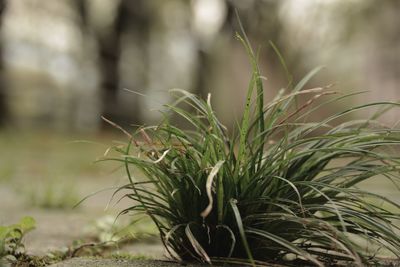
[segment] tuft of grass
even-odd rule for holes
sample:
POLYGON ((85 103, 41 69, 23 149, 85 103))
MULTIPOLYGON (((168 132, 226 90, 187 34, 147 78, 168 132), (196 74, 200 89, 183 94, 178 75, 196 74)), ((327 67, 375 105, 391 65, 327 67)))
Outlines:
POLYGON ((59 182, 50 181, 39 188, 34 188, 24 189, 28 192, 25 193, 27 202, 30 206, 45 209, 54 209, 63 210, 72 209, 75 205, 80 199, 80 197, 74 185, 72 184, 61 183, 62 187, 59 182))
POLYGON ((394 257, 400 257, 400 229, 398 225, 400 205, 384 196, 358 189, 357 185, 374 177, 390 180, 395 187, 399 185, 400 158, 395 149, 400 143, 400 130, 382 125, 377 120, 385 112, 399 104, 392 102, 369 103, 343 110, 318 122, 307 122, 307 116, 320 110, 326 105, 344 100, 356 94, 341 95, 331 90, 329 86, 304 90, 305 85, 321 68, 314 69, 296 84, 289 82, 289 86, 268 103, 264 104, 264 89, 256 58, 246 38, 238 37, 247 51, 253 69, 242 119, 230 134, 213 111, 210 98, 203 100, 184 90, 171 90, 177 97, 176 103, 167 106, 168 110, 184 118, 192 127, 187 130, 180 129, 169 122, 169 113, 165 113, 165 119, 157 126, 142 126, 132 134, 125 132, 129 137, 129 143, 112 147, 119 155, 105 159, 121 162, 125 167, 129 182, 117 190, 125 192, 125 197, 132 200, 132 205, 119 214, 145 214, 153 220, 157 227, 164 245, 173 258, 185 261, 196 261, 208 263, 228 262, 254 266, 268 263, 309 264, 319 266, 339 264, 351 264, 361 266, 372 260, 383 251, 394 257), (354 120, 334 125, 337 121, 356 111, 377 107, 378 111, 372 116, 364 120, 354 120), (324 99, 328 95, 333 95, 321 104, 315 104, 316 100, 324 99), (299 103, 300 96, 309 98, 304 104, 299 103), (136 177, 136 170, 140 170, 144 178, 136 177), (189 106, 192 111, 184 110, 183 105, 189 106))

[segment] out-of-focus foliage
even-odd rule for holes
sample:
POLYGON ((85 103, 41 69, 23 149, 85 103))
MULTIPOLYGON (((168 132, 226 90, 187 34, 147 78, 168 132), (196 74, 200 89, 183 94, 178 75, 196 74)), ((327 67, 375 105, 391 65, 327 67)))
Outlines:
MULTIPOLYGON (((321 76, 324 80, 339 81, 343 90, 354 87, 371 91, 368 96, 360 97, 358 101, 380 98, 398 98, 400 55, 397 12, 399 3, 395 0, 380 1, 366 0, 337 1, 305 0, 261 1, 221 0, 134 0, 103 1, 89 0, 60 1, 42 0, 9 1, 3 0, 0 4, 3 8, 0 13, 2 35, 0 46, 0 117, 10 125, 26 128, 52 128, 66 130, 98 130, 101 125, 100 114, 105 116, 123 125, 146 123, 159 119, 159 113, 148 110, 162 108, 162 104, 170 101, 167 89, 179 87, 204 96, 210 91, 219 103, 215 110, 221 114, 221 119, 230 125, 242 110, 233 110, 223 101, 226 94, 238 96, 232 100, 235 107, 241 106, 248 73, 244 54, 233 37, 238 28, 235 13, 236 9, 252 42, 260 48, 260 64, 268 79, 266 98, 271 98, 275 93, 272 88, 286 87, 281 82, 284 75, 278 60, 268 42, 273 41, 286 57, 288 68, 294 78, 298 78, 304 70, 316 65, 327 65, 329 69, 321 76)), ((386 116, 388 120, 396 118, 396 114, 386 116)))

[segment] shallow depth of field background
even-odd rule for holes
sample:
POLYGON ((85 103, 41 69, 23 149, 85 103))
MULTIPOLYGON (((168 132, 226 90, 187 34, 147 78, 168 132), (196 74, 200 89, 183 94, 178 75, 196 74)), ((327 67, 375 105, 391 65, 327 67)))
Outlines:
MULTIPOLYGON (((204 97, 211 93, 213 106, 229 129, 240 116, 250 72, 245 50, 235 38, 235 32, 239 31, 236 10, 254 47, 260 49, 259 59, 263 75, 267 78, 265 85, 267 100, 287 84, 285 74, 268 41, 273 41, 285 57, 288 67, 296 82, 315 66, 323 65, 327 66, 307 88, 335 83, 335 90, 342 92, 368 91, 341 105, 326 107, 320 116, 342 109, 347 105, 387 100, 400 101, 400 1, 396 0, 280 0, 168 0, 1 0, 0 22, 0 224, 16 222, 22 215, 31 215, 38 220, 38 230, 28 238, 28 249, 37 252, 68 245, 71 241, 109 231, 100 229, 110 221, 106 214, 115 215, 117 209, 112 205, 104 211, 112 192, 105 191, 86 201, 77 208, 72 209, 75 203, 92 192, 126 182, 117 164, 92 163, 109 147, 125 137, 101 119, 101 115, 132 131, 136 125, 157 123, 163 105, 173 100, 167 90, 173 88, 182 88, 204 97)), ((400 196, 388 184, 376 179, 372 184, 367 185, 399 202, 400 196)), ((391 112, 383 118, 384 123, 395 124, 400 118, 399 112, 391 112)), ((147 247, 141 244, 143 253, 159 255, 160 249, 156 245, 147 247)))

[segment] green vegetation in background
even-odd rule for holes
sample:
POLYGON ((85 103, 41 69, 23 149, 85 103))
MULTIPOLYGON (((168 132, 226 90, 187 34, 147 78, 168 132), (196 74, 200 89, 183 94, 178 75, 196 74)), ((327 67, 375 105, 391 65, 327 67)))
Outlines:
POLYGON ((110 138, 110 136, 91 135, 87 136, 69 134, 62 134, 50 131, 28 131, 15 133, 4 129, 0 133, 0 144, 4 152, 0 157, 1 161, 0 166, 1 174, 4 172, 5 179, 16 180, 29 176, 30 179, 53 179, 54 175, 64 177, 64 176, 95 175, 99 174, 99 166, 90 163, 90 160, 103 152, 104 148, 104 140, 110 138), (85 143, 76 140, 80 140, 85 139, 99 141, 97 142, 85 143))
POLYGON ((304 89, 305 85, 321 68, 314 69, 296 84, 289 83, 288 89, 280 91, 278 95, 268 103, 263 103, 264 90, 255 55, 247 40, 238 36, 248 52, 253 70, 242 119, 233 134, 229 135, 214 113, 210 97, 205 101, 184 90, 171 90, 177 97, 176 104, 167 106, 170 112, 180 115, 191 124, 192 130, 183 130, 172 125, 165 113, 165 118, 159 125, 142 127, 132 134, 128 143, 112 148, 121 155, 105 159, 121 162, 125 166, 129 182, 117 190, 126 192, 125 197, 131 199, 134 204, 120 213, 146 214, 153 220, 171 257, 185 261, 197 261, 209 263, 226 262, 254 265, 274 262, 288 264, 311 264, 319 266, 350 263, 361 266, 376 259, 384 251, 395 257, 400 257, 400 241, 399 228, 395 223, 400 217, 398 204, 382 196, 356 188, 358 184, 377 176, 386 178, 398 187, 399 179, 400 157, 390 149, 400 144, 399 130, 384 126, 376 120, 384 113, 399 104, 390 102, 369 103, 343 110, 318 122, 307 122, 307 116, 320 110, 330 104, 342 101, 360 93, 340 94, 326 87, 304 89), (365 120, 347 121, 336 126, 331 125, 337 120, 357 111, 380 107, 374 115, 365 120), (142 181, 135 176, 132 167, 141 171, 147 177, 142 181), (332 94, 337 94, 320 104, 314 104, 316 100, 332 94), (309 100, 302 105, 296 101, 299 96, 308 96, 309 100), (181 103, 190 106, 194 112, 189 112, 181 108, 181 103), (340 162, 335 167, 331 162, 340 162))
POLYGON ((24 194, 27 196, 27 204, 32 206, 41 208, 46 209, 71 209, 80 201, 80 197, 75 187, 75 185, 63 182, 64 181, 49 181, 40 188, 34 188, 24 189, 29 191, 24 194))
POLYGON ((12 202, 16 205, 46 209, 70 209, 84 196, 109 184, 111 172, 115 178, 115 182, 120 176, 113 167, 102 164, 94 164, 93 159, 104 152, 105 147, 104 142, 114 135, 76 135, 58 134, 54 132, 27 131, 15 134, 5 129, 0 132, 0 144, 3 153, 0 154, 0 180, 1 188, 6 194, 1 196, 3 203, 12 202), (73 141, 84 139, 95 140, 89 143, 84 141, 73 141))

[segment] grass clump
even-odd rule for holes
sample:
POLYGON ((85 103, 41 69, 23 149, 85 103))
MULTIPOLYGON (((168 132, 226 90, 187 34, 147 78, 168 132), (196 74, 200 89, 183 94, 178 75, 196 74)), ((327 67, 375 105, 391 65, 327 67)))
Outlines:
POLYGON ((380 195, 358 189, 357 184, 377 176, 390 180, 397 186, 399 181, 400 157, 392 151, 400 142, 400 130, 384 126, 377 121, 380 115, 399 104, 388 102, 370 103, 343 110, 318 122, 306 122, 305 118, 328 104, 343 100, 355 94, 336 96, 317 106, 314 101, 323 96, 336 93, 327 87, 310 89, 303 89, 307 82, 318 72, 319 68, 312 71, 289 90, 283 90, 269 103, 263 104, 264 95, 263 86, 256 58, 248 42, 239 36, 250 57, 253 71, 248 90, 246 104, 240 123, 231 135, 218 119, 212 107, 210 98, 203 100, 184 90, 171 90, 178 95, 176 104, 166 106, 170 112, 177 114, 191 124, 191 129, 183 130, 170 123, 167 114, 162 122, 157 126, 142 127, 132 134, 128 143, 113 148, 122 155, 107 158, 123 162, 130 182, 117 190, 126 192, 125 196, 133 201, 133 205, 120 213, 142 213, 150 216, 158 228, 163 243, 172 257, 186 261, 197 261, 209 263, 227 262, 254 265, 267 263, 310 264, 320 266, 338 264, 353 264, 361 266, 383 251, 394 257, 400 257, 400 237, 397 223, 400 217, 398 204, 380 195), (380 106, 378 113, 365 120, 348 121, 335 126, 330 124, 352 112, 380 106), (298 96, 306 96, 310 99, 301 106, 297 101, 298 96), (145 179, 139 179, 134 176, 136 168, 144 175, 145 179), (193 112, 182 109, 181 104, 189 105, 193 112))
POLYGON ((60 186, 60 182, 56 181, 50 181, 45 184, 37 188, 31 188, 27 189, 26 196, 27 200, 27 204, 31 206, 40 208, 45 209, 63 210, 72 209, 77 202, 78 202, 80 198, 78 193, 74 185, 70 184, 63 184, 63 186, 60 186))

